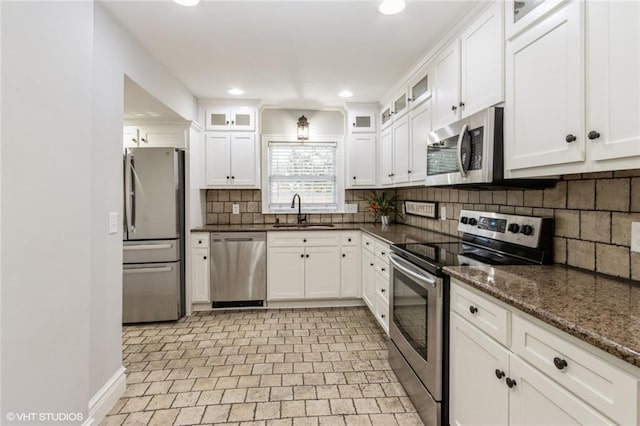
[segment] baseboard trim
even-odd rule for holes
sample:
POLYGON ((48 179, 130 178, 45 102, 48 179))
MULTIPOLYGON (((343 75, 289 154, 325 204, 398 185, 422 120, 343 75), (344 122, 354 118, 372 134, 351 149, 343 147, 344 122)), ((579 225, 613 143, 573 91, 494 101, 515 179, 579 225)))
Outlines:
POLYGON ((87 420, 83 425, 98 425, 105 418, 107 414, 112 408, 124 393, 126 389, 126 381, 125 368, 121 366, 117 371, 89 401, 89 415, 87 420))

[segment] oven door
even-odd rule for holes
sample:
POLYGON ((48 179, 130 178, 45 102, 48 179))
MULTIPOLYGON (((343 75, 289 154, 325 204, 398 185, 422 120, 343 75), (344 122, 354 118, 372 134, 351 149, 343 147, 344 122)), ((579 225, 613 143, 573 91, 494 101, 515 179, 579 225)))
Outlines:
POLYGON ((392 341, 410 365, 436 402, 442 400, 443 312, 443 280, 432 275, 406 260, 392 253, 390 257, 391 271, 390 277, 391 283, 390 306, 390 336, 392 341))

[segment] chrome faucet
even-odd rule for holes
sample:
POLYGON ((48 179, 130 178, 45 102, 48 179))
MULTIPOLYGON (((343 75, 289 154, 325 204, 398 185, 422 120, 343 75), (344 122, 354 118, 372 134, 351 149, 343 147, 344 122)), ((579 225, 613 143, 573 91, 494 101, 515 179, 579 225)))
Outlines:
POLYGON ((292 200, 291 207, 292 209, 295 208, 295 204, 296 196, 298 199, 298 206, 297 223, 299 224, 303 223, 307 221, 306 215, 302 215, 301 212, 301 199, 298 193, 295 193, 292 200))

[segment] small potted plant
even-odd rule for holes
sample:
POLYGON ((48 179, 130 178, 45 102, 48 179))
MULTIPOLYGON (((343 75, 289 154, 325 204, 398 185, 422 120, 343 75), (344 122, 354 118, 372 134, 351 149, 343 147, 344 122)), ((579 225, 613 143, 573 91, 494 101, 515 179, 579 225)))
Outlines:
POLYGON ((398 213, 396 203, 398 199, 397 194, 389 197, 385 191, 379 193, 375 191, 371 191, 371 196, 363 198, 369 203, 369 211, 374 213, 374 222, 376 222, 380 216, 382 225, 385 226, 389 224, 389 217, 391 213, 398 213))

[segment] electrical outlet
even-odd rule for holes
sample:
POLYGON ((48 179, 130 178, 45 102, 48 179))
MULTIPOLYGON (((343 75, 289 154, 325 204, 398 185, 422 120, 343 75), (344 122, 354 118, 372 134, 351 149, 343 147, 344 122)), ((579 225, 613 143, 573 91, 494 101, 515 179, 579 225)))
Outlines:
POLYGON ((356 203, 353 203, 349 204, 345 204, 345 207, 346 213, 357 213, 358 209, 358 205, 356 203))
POLYGON ((118 231, 118 213, 116 212, 110 212, 109 215, 109 228, 108 233, 111 234, 116 234, 118 231))
POLYGON ((236 215, 240 213, 239 204, 233 204, 232 207, 232 212, 235 216, 236 215))
POLYGON ((640 252, 640 222, 632 222, 631 233, 631 251, 634 252, 640 252))
POLYGON ((441 206, 440 209, 440 219, 442 220, 446 220, 446 206, 441 206))

